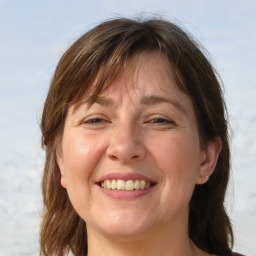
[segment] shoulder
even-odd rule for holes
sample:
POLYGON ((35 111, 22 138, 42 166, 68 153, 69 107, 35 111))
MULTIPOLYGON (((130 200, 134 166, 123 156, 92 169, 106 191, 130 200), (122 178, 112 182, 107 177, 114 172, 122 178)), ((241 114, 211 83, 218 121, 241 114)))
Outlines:
MULTIPOLYGON (((229 256, 245 256, 245 255, 234 252, 229 256)), ((218 256, 220 255, 215 255, 218 256)), ((224 256, 224 255, 223 254, 223 256, 224 256)))
POLYGON ((238 253, 237 253, 233 252, 232 255, 233 256, 246 256, 238 253))

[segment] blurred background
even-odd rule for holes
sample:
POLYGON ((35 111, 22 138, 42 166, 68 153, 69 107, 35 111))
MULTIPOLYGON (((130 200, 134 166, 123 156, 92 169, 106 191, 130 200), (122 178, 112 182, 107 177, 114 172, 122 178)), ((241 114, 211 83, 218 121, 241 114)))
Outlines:
POLYGON ((232 177, 228 192, 226 204, 233 222, 235 237, 235 245, 234 250, 250 256, 256 256, 256 90, 256 1, 252 0, 140 0, 99 0, 89 1, 75 0, 71 1, 63 0, 0 0, 0 256, 33 256, 39 254, 39 233, 42 204, 40 185, 44 159, 44 154, 40 147, 40 131, 39 124, 44 100, 46 96, 50 81, 59 58, 70 45, 82 34, 102 21, 110 18, 122 16, 129 17, 158 15, 176 22, 195 36, 209 52, 213 64, 223 79, 230 121, 232 138, 232 177))

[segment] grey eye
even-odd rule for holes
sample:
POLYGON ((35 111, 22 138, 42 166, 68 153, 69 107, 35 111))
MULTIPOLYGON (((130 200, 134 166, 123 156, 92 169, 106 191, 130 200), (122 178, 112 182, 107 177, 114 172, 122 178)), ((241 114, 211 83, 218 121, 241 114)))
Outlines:
POLYGON ((174 122, 163 118, 156 118, 152 120, 151 119, 150 123, 163 124, 171 124, 174 122))

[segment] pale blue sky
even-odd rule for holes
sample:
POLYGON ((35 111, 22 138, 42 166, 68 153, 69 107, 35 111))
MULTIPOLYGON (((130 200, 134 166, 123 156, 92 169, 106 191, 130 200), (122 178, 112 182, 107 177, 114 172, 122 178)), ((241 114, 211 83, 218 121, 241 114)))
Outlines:
POLYGON ((119 15, 124 16, 133 16, 142 12, 159 14, 179 21, 206 46, 224 80, 227 87, 241 84, 246 76, 247 83, 256 85, 254 71, 256 67, 255 61, 256 53, 256 35, 255 31, 256 23, 256 1, 252 0, 226 0, 222 1, 214 0, 145 0, 141 1, 127 0, 66 1, 8 0, 0 0, 0 76, 1 100, 4 95, 12 98, 17 96, 22 97, 34 95, 38 97, 48 86, 50 77, 59 57, 66 47, 85 31, 105 19, 119 15))
POLYGON ((20 96, 33 93, 30 90, 44 91, 58 58, 66 47, 85 31, 105 19, 119 15, 124 16, 133 16, 140 12, 160 14, 179 21, 206 46, 226 83, 241 83, 245 76, 248 83, 255 83, 252 69, 255 70, 256 44, 256 35, 255 31, 256 23, 256 1, 252 0, 237 1, 199 0, 147 0, 143 1, 125 0, 67 1, 5 0, 0 0, 0 58, 1 64, 0 73, 1 89, 4 88, 20 96))
MULTIPOLYGON (((213 63, 223 80, 225 87, 231 123, 235 134, 233 146, 234 162, 234 182, 240 193, 236 195, 234 219, 241 220, 239 231, 242 249, 248 247, 247 242, 251 245, 253 228, 249 230, 251 224, 245 222, 249 219, 246 214, 254 211, 256 194, 251 177, 255 177, 255 167, 256 145, 255 141, 256 113, 256 18, 256 0, 250 0, 122 0, 92 0, 88 1, 76 0, 0 0, 0 166, 0 184, 4 184, 14 180, 8 173, 13 162, 17 172, 24 172, 28 169, 29 159, 38 158, 40 136, 39 125, 43 102, 45 98, 49 84, 58 60, 68 46, 83 33, 103 20, 119 16, 133 17, 141 13, 145 16, 155 14, 174 20, 189 31, 203 44, 210 54, 213 63), (246 202, 242 215, 238 215, 242 202, 246 202), (240 175, 238 180, 235 173, 240 175), (245 171, 245 176, 240 172, 245 171), (243 194, 247 195, 246 199, 243 194)), ((24 189, 24 184, 18 183, 19 177, 14 186, 18 198, 20 189, 24 189)), ((9 184, 4 188, 0 189, 0 193, 6 194, 13 187, 9 184)), ((27 193, 29 203, 34 192, 27 193)), ((256 214, 249 217, 256 223, 256 214)), ((19 225, 20 217, 13 222, 19 225)), ((29 167, 33 169, 33 162, 29 167)), ((35 186, 39 188, 39 181, 35 186)))
POLYGON ((20 133, 26 137, 32 133, 34 137, 37 127, 36 120, 39 120, 41 108, 53 71, 60 56, 69 45, 84 32, 101 21, 118 15, 132 17, 141 13, 162 15, 172 20, 177 21, 197 38, 208 50, 217 69, 222 77, 232 106, 235 96, 231 96, 235 89, 241 86, 250 89, 256 86, 255 72, 256 68, 256 35, 255 31, 256 23, 256 1, 250 0, 233 1, 229 0, 220 1, 214 0, 127 0, 105 0, 88 1, 76 0, 72 1, 48 0, 0 0, 0 110, 1 116, 7 117, 11 115, 13 117, 10 121, 0 124, 1 134, 2 139, 10 138, 10 130, 14 129, 15 125, 12 121, 23 123, 20 133))

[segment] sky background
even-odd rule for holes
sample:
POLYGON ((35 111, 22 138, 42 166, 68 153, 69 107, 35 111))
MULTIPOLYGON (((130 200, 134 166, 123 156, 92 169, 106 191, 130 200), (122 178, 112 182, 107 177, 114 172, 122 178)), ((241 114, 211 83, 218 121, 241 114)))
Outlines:
POLYGON ((158 15, 176 22, 195 36, 208 51, 211 61, 222 78, 225 88, 225 95, 229 112, 229 118, 232 129, 232 167, 233 171, 232 180, 227 199, 227 207, 232 217, 236 236, 235 243, 235 249, 249 256, 255 256, 256 246, 256 129, 256 0, 226 0, 222 1, 218 0, 128 0, 63 1, 17 0, 0 0, 0 256, 24 255, 38 255, 38 238, 41 205, 40 186, 44 157, 40 147, 40 130, 39 126, 43 103, 46 96, 50 81, 57 63, 64 51, 81 35, 100 22, 109 18, 122 16, 129 17, 158 15))

